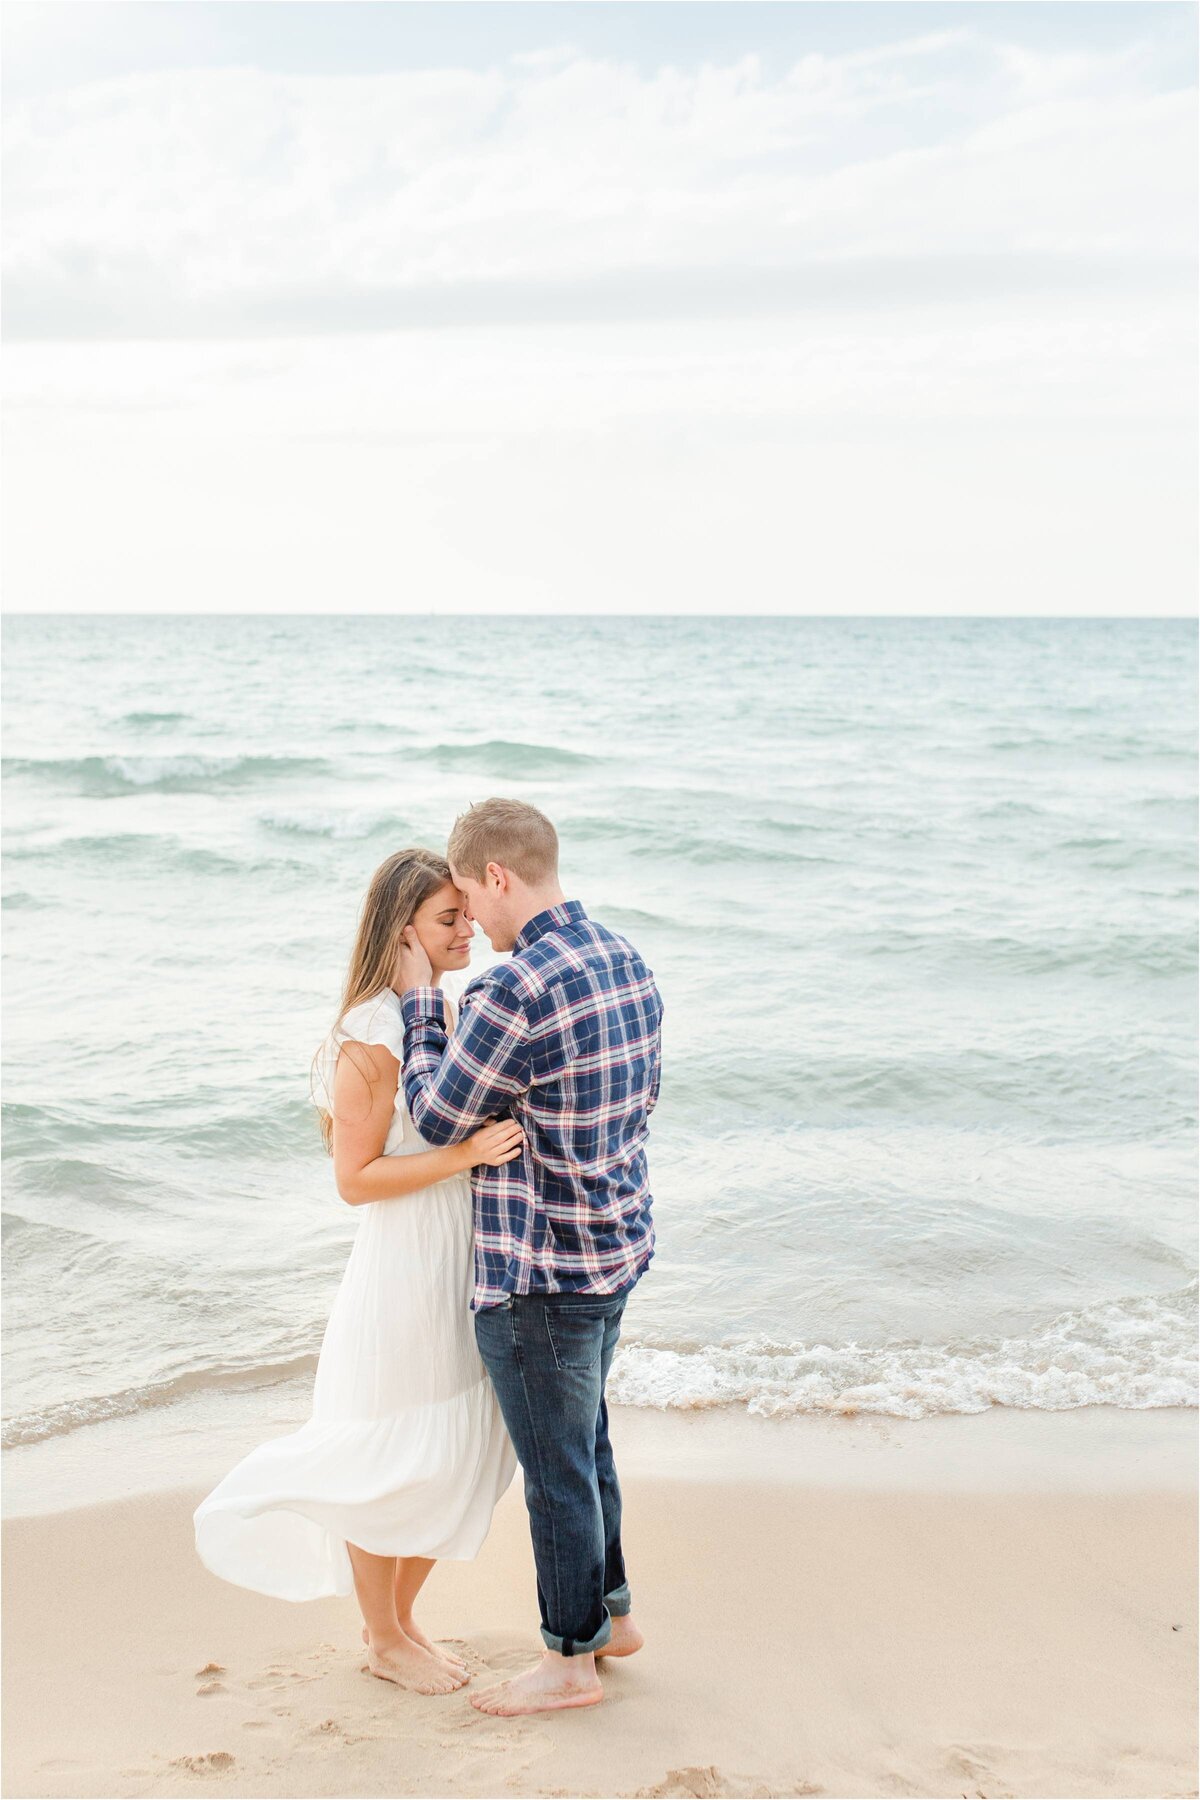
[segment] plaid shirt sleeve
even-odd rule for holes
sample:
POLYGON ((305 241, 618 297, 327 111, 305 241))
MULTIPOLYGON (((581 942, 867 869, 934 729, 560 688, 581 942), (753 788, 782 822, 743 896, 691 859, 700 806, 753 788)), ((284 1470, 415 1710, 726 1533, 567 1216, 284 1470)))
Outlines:
POLYGON ((442 996, 436 987, 410 988, 401 999, 405 1031, 403 1082, 408 1111, 422 1136, 434 1146, 462 1143, 481 1123, 505 1111, 513 1097, 531 1086, 530 1031, 524 1009, 506 987, 486 980, 463 995, 458 1027, 452 1040, 447 1038, 442 996))

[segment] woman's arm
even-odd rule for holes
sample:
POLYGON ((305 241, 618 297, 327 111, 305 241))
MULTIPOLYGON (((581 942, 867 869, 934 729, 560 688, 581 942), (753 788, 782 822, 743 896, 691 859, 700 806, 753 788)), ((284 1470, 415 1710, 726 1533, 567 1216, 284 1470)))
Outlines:
POLYGON ((403 1196, 486 1161, 498 1165, 520 1154, 524 1134, 514 1121, 504 1120, 486 1125, 457 1145, 404 1156, 382 1155, 393 1114, 400 1069, 397 1059, 385 1046, 353 1042, 343 1045, 336 1064, 332 1107, 334 1172, 339 1196, 351 1206, 403 1196))

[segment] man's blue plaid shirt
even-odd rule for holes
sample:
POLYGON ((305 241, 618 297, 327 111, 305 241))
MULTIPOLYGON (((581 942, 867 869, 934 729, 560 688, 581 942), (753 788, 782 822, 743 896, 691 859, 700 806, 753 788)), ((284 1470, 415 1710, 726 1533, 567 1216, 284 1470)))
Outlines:
POLYGON ((520 932, 510 961, 484 971, 463 992, 457 1029, 448 1041, 440 989, 428 986, 409 989, 401 998, 405 1029, 404 1092, 411 1117, 429 1144, 458 1144, 487 1119, 510 1113, 526 1133, 522 1155, 500 1168, 482 1164, 473 1171, 476 1274, 472 1310, 499 1304, 511 1294, 566 1291, 610 1294, 632 1286, 652 1258, 654 1235, 646 1159, 647 1119, 659 1095, 662 1003, 651 972, 628 942, 588 917, 580 901, 563 901, 536 915, 520 932))

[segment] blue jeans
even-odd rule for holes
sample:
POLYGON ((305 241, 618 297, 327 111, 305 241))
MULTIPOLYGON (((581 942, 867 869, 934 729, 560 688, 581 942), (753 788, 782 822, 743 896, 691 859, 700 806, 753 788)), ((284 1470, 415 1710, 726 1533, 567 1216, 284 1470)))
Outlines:
POLYGON ((564 1293, 517 1295, 475 1313, 476 1339, 522 1468, 536 1569, 542 1636, 547 1647, 567 1656, 594 1651, 609 1642, 612 1617, 630 1612, 631 1603, 620 1544, 621 1498, 609 1436, 604 1387, 619 1337, 621 1318, 630 1289, 611 1295, 564 1293))

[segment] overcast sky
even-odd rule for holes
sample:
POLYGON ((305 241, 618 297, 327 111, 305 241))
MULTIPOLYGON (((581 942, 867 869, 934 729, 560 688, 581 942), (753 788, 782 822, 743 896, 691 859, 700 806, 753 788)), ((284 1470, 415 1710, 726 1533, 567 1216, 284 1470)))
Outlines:
POLYGON ((4 9, 5 579, 9 609, 1177 613, 1195 610, 1196 574, 1196 10, 1189 4, 559 4, 130 0, 9 0, 4 9))

